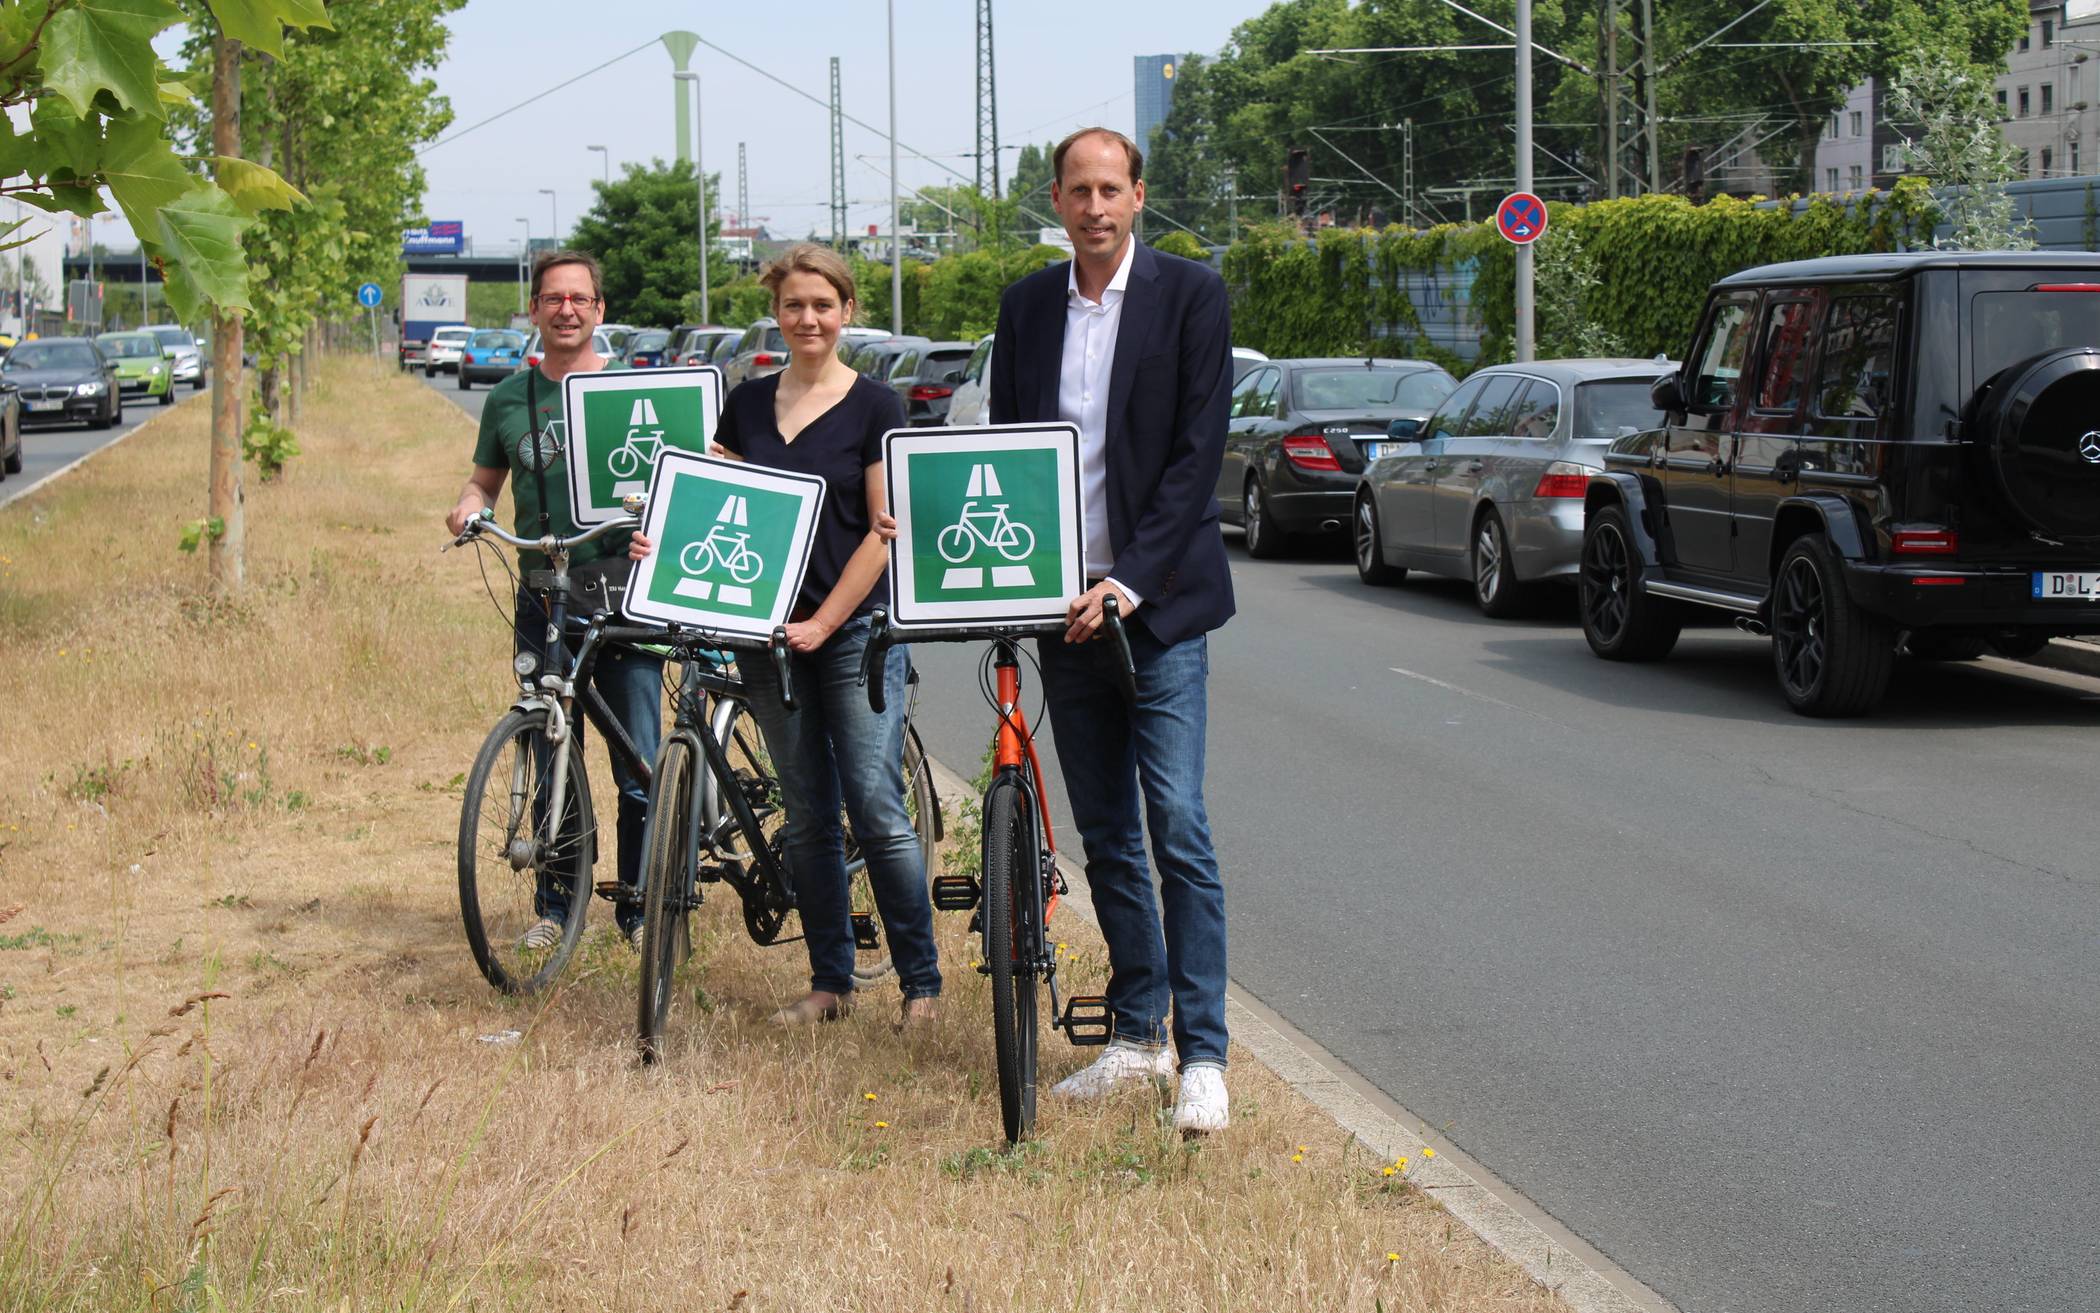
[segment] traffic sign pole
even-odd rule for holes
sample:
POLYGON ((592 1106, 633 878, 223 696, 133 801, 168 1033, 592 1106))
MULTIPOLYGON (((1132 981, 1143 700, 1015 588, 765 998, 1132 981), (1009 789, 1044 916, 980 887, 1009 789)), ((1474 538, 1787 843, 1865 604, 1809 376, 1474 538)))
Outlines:
MULTIPOLYGON (((1515 184, 1517 192, 1529 194, 1533 192, 1532 25, 1532 0, 1517 0, 1515 21, 1516 69, 1516 137, 1515 184)), ((1533 240, 1520 243, 1515 253, 1515 356, 1519 363, 1535 360, 1535 273, 1533 240)))
POLYGON ((359 303, 367 308, 370 316, 373 354, 375 367, 383 367, 383 359, 380 348, 377 320, 377 309, 383 299, 383 291, 377 283, 368 281, 358 287, 356 297, 359 303))

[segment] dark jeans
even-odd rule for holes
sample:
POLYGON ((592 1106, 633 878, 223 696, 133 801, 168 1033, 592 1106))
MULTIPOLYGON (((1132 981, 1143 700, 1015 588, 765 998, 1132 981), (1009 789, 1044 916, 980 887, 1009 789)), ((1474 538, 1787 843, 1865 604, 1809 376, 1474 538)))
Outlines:
MULTIPOLYGON (((653 765, 660 744, 663 659, 624 648, 603 647, 592 668, 591 683, 634 745, 643 761, 653 765)), ((608 748, 619 797, 616 827, 618 880, 632 890, 639 887, 649 797, 647 784, 608 748)), ((540 657, 542 674, 559 660, 565 668, 567 657, 550 657, 543 604, 537 594, 520 591, 514 622, 515 651, 530 651, 540 657)), ((570 896, 563 879, 543 874, 535 900, 538 915, 563 920, 570 896)), ((643 919, 641 905, 621 904, 616 918, 623 933, 629 931, 643 919)), ((574 755, 585 749, 585 721, 579 689, 578 712, 571 725, 574 755)))
POLYGON ((938 996, 942 986, 923 856, 907 810, 902 770, 909 661, 905 646, 889 650, 884 668, 886 712, 875 716, 857 679, 871 625, 864 615, 847 622, 818 652, 793 656, 794 711, 784 709, 771 663, 761 656, 741 660, 750 711, 761 727, 786 806, 785 843, 811 969, 811 989, 843 994, 853 990, 854 945, 841 821, 842 806, 866 862, 868 877, 904 998, 938 996))
POLYGON ((1114 648, 1106 640, 1074 645, 1052 637, 1038 641, 1048 713, 1073 816, 1083 842, 1088 880, 1112 967, 1106 995, 1116 1037, 1151 1046, 1163 1045, 1171 998, 1172 1034, 1180 1064, 1226 1062, 1226 928, 1223 891, 1203 800, 1207 714, 1207 641, 1202 635, 1165 647, 1136 622, 1127 628, 1137 673, 1137 705, 1127 705, 1113 672, 1114 648), (1147 825, 1161 888, 1156 906, 1143 843, 1147 825))

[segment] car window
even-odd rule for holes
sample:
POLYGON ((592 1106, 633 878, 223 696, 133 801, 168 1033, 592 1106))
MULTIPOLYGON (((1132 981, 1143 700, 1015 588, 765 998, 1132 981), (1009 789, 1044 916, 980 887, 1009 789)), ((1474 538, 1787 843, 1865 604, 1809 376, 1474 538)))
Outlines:
POLYGON ((1491 376, 1481 376, 1466 381, 1450 394, 1422 430, 1429 438, 1446 438, 1456 436, 1459 424, 1468 409, 1486 386, 1491 376))
POLYGON ((1235 395, 1232 411, 1233 419, 1263 415, 1267 406, 1273 403, 1274 393, 1280 381, 1280 371, 1273 367, 1263 366, 1250 373, 1243 382, 1235 395))
POLYGON ((1664 422, 1663 414, 1655 408, 1650 396, 1652 379, 1624 379, 1582 383, 1575 390, 1574 437, 1593 439, 1612 439, 1661 427, 1664 422))
POLYGON ((1262 380, 1259 376, 1259 370, 1254 370, 1242 379, 1232 397, 1229 408, 1229 418, 1240 418, 1248 414, 1254 399, 1258 395, 1262 380))
POLYGON ((960 381, 974 352, 970 350, 948 349, 928 353, 924 367, 929 378, 941 382, 955 382, 960 381))
POLYGON ((1430 410, 1451 391, 1451 380, 1440 371, 1358 367, 1298 370, 1293 379, 1296 406, 1306 410, 1400 410, 1418 414, 1430 410))
POLYGON ((785 352, 789 349, 783 332, 776 325, 764 329, 764 350, 772 352, 785 352))
POLYGON ((477 348, 517 348, 523 344, 522 335, 514 331, 502 330, 486 330, 475 334, 471 341, 471 345, 477 348))
POLYGON ((143 333, 111 334, 99 336, 96 341, 110 357, 134 358, 143 357, 159 358, 162 350, 157 339, 151 335, 143 333))
POLYGON ((2057 348, 2100 342, 2100 296, 2090 292, 2029 290, 1979 293, 1973 299, 1970 332, 1976 381, 1982 383, 2014 363, 2057 348))
POLYGON ((8 353, 4 366, 9 369, 67 369, 92 370, 101 368, 103 361, 98 352, 87 342, 27 342, 19 344, 8 353))
POLYGON ((1492 375, 1472 410, 1464 421, 1459 436, 1496 436, 1509 434, 1519 390, 1526 380, 1521 376, 1512 374, 1492 375))
POLYGON ((1534 379, 1529 382, 1512 411, 1510 434, 1519 438, 1541 440, 1551 437, 1557 424, 1560 410, 1560 390, 1554 383, 1541 379, 1534 379))
POLYGON ((1269 367, 1262 372, 1266 379, 1254 401, 1254 408, 1249 414, 1258 417, 1270 417, 1275 414, 1277 397, 1282 379, 1282 370, 1269 367))
POLYGON ((1725 410, 1732 406, 1750 342, 1750 300, 1742 299, 1724 302, 1716 309, 1700 348, 1693 358, 1696 363, 1687 400, 1700 409, 1725 410))
POLYGON ((177 328, 164 328, 151 330, 164 347, 195 347, 195 341, 187 331, 177 328))
POLYGON ((615 348, 608 336, 603 333, 593 333, 593 349, 596 354, 609 357, 615 354, 615 348))
POLYGON ((465 328, 451 327, 437 329, 433 339, 455 344, 465 342, 472 334, 473 330, 465 328))
POLYGON ((914 349, 900 353, 891 364, 886 377, 892 379, 900 379, 910 377, 915 373, 919 352, 914 349))
POLYGON ((982 380, 986 363, 992 346, 991 338, 979 344, 970 357, 965 372, 966 379, 974 383, 982 380))
POLYGON ((1816 411, 1824 417, 1870 419, 1880 416, 1890 400, 1896 330, 1896 305, 1894 299, 1883 294, 1834 297, 1826 315, 1816 393, 1816 411))
POLYGON ((1767 412, 1793 413, 1806 391, 1811 353, 1808 338, 1814 304, 1806 299, 1771 302, 1766 310, 1762 339, 1760 378, 1754 409, 1767 412))
POLYGON ((665 331, 647 331, 635 335, 631 342, 631 349, 635 351, 654 351, 662 349, 669 341, 669 333, 665 331))

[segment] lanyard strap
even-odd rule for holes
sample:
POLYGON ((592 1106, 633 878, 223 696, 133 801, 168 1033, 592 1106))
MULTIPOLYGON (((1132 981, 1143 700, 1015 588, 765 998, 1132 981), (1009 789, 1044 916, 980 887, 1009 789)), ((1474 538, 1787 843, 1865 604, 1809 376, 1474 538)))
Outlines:
POLYGON ((545 467, 549 460, 549 454, 543 445, 537 404, 536 379, 539 372, 537 365, 531 365, 528 374, 528 431, 525 439, 531 444, 531 457, 529 462, 535 478, 540 512, 540 530, 543 537, 551 533, 551 520, 545 475, 545 467))

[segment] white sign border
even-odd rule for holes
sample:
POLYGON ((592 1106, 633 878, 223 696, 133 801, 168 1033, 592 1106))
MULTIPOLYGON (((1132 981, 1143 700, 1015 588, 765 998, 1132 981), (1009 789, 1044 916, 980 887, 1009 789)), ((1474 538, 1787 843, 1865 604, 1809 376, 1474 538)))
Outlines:
POLYGON ((580 527, 589 527, 620 518, 625 512, 621 506, 599 507, 589 503, 588 466, 576 456, 585 450, 584 407, 579 403, 585 392, 620 392, 674 385, 682 378, 698 376, 702 392, 708 393, 713 405, 703 404, 703 442, 712 442, 718 430, 724 395, 722 372, 713 364, 649 369, 630 369, 572 372, 563 379, 565 458, 571 502, 571 519, 580 527))
POLYGON ((891 514, 897 522, 897 536, 890 544, 889 594, 891 623, 899 630, 941 628, 984 628, 988 630, 1062 622, 1069 599, 1085 591, 1085 509, 1080 475, 1078 427, 1065 421, 981 426, 892 429, 883 435, 886 493, 891 514), (1003 605, 997 600, 922 603, 908 611, 903 601, 916 582, 915 563, 903 547, 911 534, 910 507, 898 495, 903 467, 898 447, 907 447, 902 456, 978 450, 994 444, 1020 448, 1049 449, 1057 454, 1059 479, 1068 489, 1072 511, 1062 554, 1064 568, 1059 597, 1030 604, 1030 611, 987 611, 1003 605))
POLYGON ((815 524, 824 507, 829 485, 822 477, 715 458, 673 448, 660 454, 652 476, 641 531, 659 546, 636 565, 621 604, 626 617, 648 623, 676 624, 716 634, 765 639, 786 622, 799 598, 813 545, 815 524), (670 479, 682 473, 699 473, 767 491, 791 493, 803 498, 794 536, 794 557, 770 618, 759 620, 657 602, 648 596, 656 571, 670 556, 663 548, 663 529, 670 510, 667 496, 660 495, 670 479))

